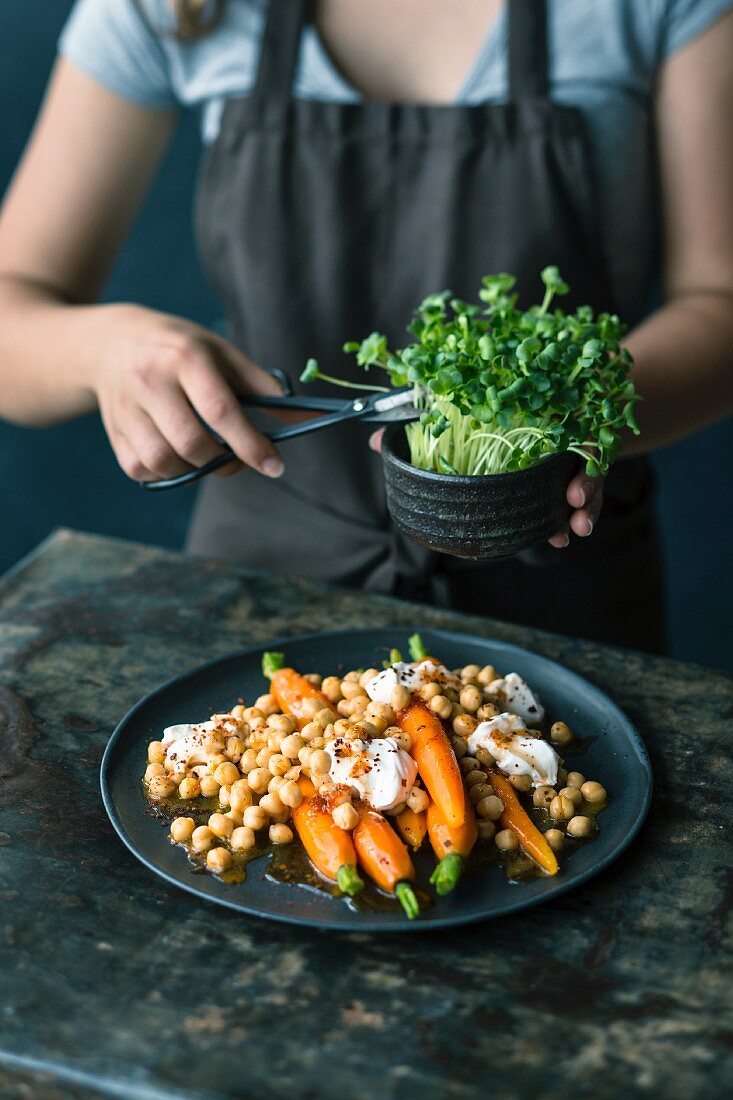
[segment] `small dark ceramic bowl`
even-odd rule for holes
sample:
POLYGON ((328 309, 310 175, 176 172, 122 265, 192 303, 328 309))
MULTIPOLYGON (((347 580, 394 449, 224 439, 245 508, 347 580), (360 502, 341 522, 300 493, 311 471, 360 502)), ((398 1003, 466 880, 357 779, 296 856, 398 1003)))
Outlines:
POLYGON ((388 426, 383 438, 382 451, 388 509, 397 528, 412 541, 435 551, 466 559, 479 560, 507 557, 543 543, 567 521, 570 510, 566 500, 567 487, 579 465, 579 457, 569 452, 559 454, 525 470, 494 475, 468 476, 445 475, 419 469, 410 464, 407 441, 403 423, 388 426))

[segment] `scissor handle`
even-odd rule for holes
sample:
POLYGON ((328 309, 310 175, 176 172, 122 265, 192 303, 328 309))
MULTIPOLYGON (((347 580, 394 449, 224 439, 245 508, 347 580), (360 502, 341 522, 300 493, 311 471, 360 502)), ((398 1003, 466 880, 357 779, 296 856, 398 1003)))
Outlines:
MULTIPOLYGON (((262 433, 273 442, 277 442, 311 433, 332 425, 363 417, 368 410, 366 406, 360 409, 355 402, 350 408, 349 403, 337 401, 332 411, 323 416, 306 420, 269 432, 262 433)), ((232 461, 235 455, 227 445, 224 454, 218 456, 204 465, 172 478, 152 481, 142 481, 138 484, 147 491, 158 492, 192 484, 232 461)), ((283 408, 322 411, 325 402, 331 400, 315 397, 255 397, 242 399, 241 404, 253 407, 283 408)))

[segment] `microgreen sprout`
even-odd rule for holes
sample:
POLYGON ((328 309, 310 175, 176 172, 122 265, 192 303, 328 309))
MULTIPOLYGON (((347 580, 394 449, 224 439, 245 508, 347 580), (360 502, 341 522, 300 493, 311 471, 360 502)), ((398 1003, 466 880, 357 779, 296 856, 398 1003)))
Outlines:
MULTIPOLYGON (((445 474, 490 474, 527 468, 552 455, 569 450, 581 456, 589 476, 605 473, 618 454, 622 429, 639 434, 633 411, 638 399, 629 375, 633 359, 620 342, 624 328, 616 314, 595 313, 587 304, 568 314, 553 303, 570 291, 556 266, 548 266, 540 273, 545 292, 541 304, 519 310, 514 277, 506 273, 484 276, 476 304, 457 300, 447 291, 426 297, 408 326, 414 342, 392 353, 383 334, 373 333, 360 343, 348 343, 344 347, 366 371, 375 365, 385 371, 393 387, 414 386, 421 417, 405 427, 413 465, 445 474)), ((321 374, 316 363, 310 361, 302 377, 337 381, 321 374)))

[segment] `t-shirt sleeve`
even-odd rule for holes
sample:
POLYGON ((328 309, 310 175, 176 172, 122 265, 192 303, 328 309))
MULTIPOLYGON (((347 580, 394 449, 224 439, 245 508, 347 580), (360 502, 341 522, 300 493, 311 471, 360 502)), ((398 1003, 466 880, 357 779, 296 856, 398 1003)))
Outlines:
POLYGON ((156 30, 157 4, 145 0, 145 7, 133 0, 77 0, 62 32, 59 42, 59 53, 112 92, 147 107, 158 109, 169 109, 177 105, 162 40, 156 30))
POLYGON ((663 22, 660 53, 663 58, 677 51, 708 29, 711 25, 727 12, 733 10, 733 0, 664 0, 663 22))

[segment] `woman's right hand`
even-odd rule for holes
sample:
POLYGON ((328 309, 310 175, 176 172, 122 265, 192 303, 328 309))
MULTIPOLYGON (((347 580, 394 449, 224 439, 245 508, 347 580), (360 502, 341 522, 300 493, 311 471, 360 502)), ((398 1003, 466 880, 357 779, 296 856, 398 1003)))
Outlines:
POLYGON ((230 446, 236 458, 216 473, 227 477, 247 465, 269 477, 280 477, 284 466, 275 446, 250 423, 238 403, 237 395, 254 393, 276 395, 282 390, 271 376, 230 343, 191 322, 130 304, 99 307, 105 313, 91 383, 97 398, 103 422, 119 464, 130 478, 141 481, 171 478, 201 466, 223 453, 223 447, 203 428, 198 416, 230 446))

